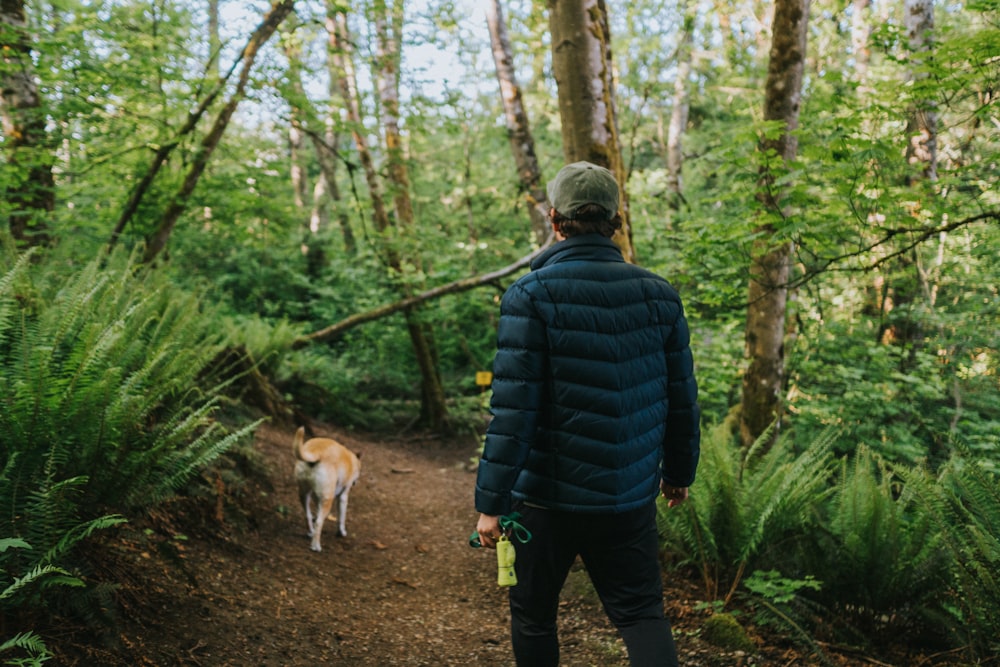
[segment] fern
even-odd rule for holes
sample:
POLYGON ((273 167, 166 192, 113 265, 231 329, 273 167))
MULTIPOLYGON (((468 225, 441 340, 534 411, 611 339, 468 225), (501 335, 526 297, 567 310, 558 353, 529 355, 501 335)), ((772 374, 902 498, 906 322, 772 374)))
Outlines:
POLYGON ((825 433, 799 455, 792 453, 789 440, 782 440, 765 452, 763 444, 766 434, 749 450, 742 452, 732 441, 727 428, 721 426, 707 433, 703 441, 698 480, 692 488, 690 500, 678 510, 669 510, 661 503, 658 517, 665 550, 677 557, 680 563, 693 565, 698 568, 710 599, 722 598, 720 585, 728 584, 724 599, 728 604, 745 572, 757 569, 777 569, 792 550, 788 546, 805 540, 818 520, 818 508, 828 496, 833 464, 830 449, 834 432, 825 433))
POLYGON ((964 447, 957 445, 955 452, 936 478, 924 469, 915 469, 907 475, 907 490, 914 495, 928 521, 932 522, 940 535, 941 548, 948 553, 948 571, 940 586, 946 594, 940 596, 942 616, 950 619, 948 626, 951 633, 978 656, 985 657, 1000 653, 1000 530, 1000 478, 988 470, 983 462, 970 459, 964 447))
POLYGON ((47 647, 40 637, 30 632, 18 634, 0 644, 0 655, 18 649, 27 652, 29 657, 25 659, 6 659, 4 664, 36 667, 51 658, 47 647))
MULTIPOLYGON (((109 529, 125 519, 121 516, 167 498, 255 427, 252 423, 230 433, 214 418, 227 385, 205 370, 222 348, 223 338, 195 295, 179 293, 159 274, 144 272, 125 254, 96 259, 66 275, 65 264, 46 258, 31 264, 23 256, 0 279, 0 444, 0 518, 4 533, 37 547, 33 550, 17 549, 0 555, 4 571, 19 581, 11 593, 22 603, 41 605, 44 586, 27 586, 31 576, 44 572, 52 582, 57 572, 74 572, 78 547, 97 531, 109 529)), ((1 614, 13 600, 4 600, 1 614)))
MULTIPOLYGON (((37 563, 23 577, 14 577, 9 582, 6 574, 0 580, 0 617, 8 610, 19 610, 23 612, 25 599, 32 590, 37 590, 53 586, 67 586, 76 587, 83 586, 83 582, 63 569, 49 564, 37 563)), ((7 659, 6 664, 27 664, 36 665, 48 659, 49 655, 47 648, 42 640, 32 632, 21 632, 0 644, 0 654, 19 649, 28 653, 28 659, 7 659)), ((31 551, 31 546, 26 542, 18 538, 0 538, 0 564, 5 565, 0 570, 6 573, 10 548, 31 551)))
POLYGON ((914 506, 911 495, 905 493, 901 478, 881 456, 862 446, 852 459, 844 457, 841 462, 839 480, 824 516, 823 527, 805 569, 822 575, 825 585, 821 594, 814 596, 831 610, 830 619, 842 632, 870 640, 919 629, 928 637, 933 626, 931 606, 939 591, 934 582, 943 569, 943 560, 939 540, 930 524, 914 506))

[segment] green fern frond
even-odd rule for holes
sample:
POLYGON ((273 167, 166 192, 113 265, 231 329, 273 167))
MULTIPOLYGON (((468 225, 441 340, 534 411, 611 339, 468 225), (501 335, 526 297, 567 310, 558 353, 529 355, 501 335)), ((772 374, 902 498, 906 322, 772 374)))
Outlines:
POLYGON ((957 450, 936 479, 923 469, 911 471, 907 478, 907 490, 919 501, 924 516, 933 523, 940 537, 941 548, 947 552, 950 577, 943 585, 952 592, 942 598, 950 601, 950 607, 942 603, 944 612, 951 611, 950 631, 983 656, 997 650, 1000 633, 1000 562, 1000 540, 996 528, 1000 519, 1000 507, 995 490, 1000 480, 986 470, 981 462, 967 459, 957 450))
POLYGON ((13 637, 4 641, 0 646, 0 653, 5 653, 17 649, 25 651, 33 658, 27 661, 21 660, 14 662, 9 661, 5 664, 31 665, 32 666, 39 665, 43 662, 48 660, 50 656, 47 646, 39 636, 31 632, 26 632, 17 634, 13 637))
MULTIPOLYGON (((177 292, 164 275, 139 270, 132 258, 116 253, 109 257, 100 257, 66 275, 65 265, 43 261, 29 265, 26 256, 0 278, 0 353, 5 356, 0 371, 0 514, 5 519, 5 534, 38 548, 0 551, 4 571, 23 578, 49 566, 71 573, 78 545, 125 519, 105 514, 108 508, 129 511, 168 496, 257 425, 252 423, 228 434, 214 419, 224 386, 203 372, 220 350, 222 337, 196 296, 177 292), (103 516, 93 516, 97 507, 103 516)), ((27 579, 12 592, 24 596, 27 579)), ((52 584, 58 570, 48 570, 52 584)))
POLYGON ((84 586, 83 582, 65 570, 51 565, 39 564, 22 577, 14 577, 13 582, 6 586, 4 590, 0 592, 0 601, 3 601, 16 598, 23 590, 48 578, 53 578, 59 585, 78 586, 84 586))

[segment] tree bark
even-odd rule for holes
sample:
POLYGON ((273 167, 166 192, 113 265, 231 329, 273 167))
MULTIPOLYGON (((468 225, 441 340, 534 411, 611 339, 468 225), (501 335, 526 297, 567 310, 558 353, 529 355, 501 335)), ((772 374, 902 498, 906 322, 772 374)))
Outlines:
POLYGON ((31 37, 28 33, 24 0, 1 0, 0 5, 0 30, 4 36, 0 48, 0 115, 4 132, 3 151, 4 161, 3 170, 9 173, 2 181, 10 183, 2 192, 9 215, 9 227, 13 238, 18 242, 29 246, 44 245, 50 242, 48 231, 49 217, 55 208, 55 185, 52 168, 54 153, 46 126, 46 115, 41 94, 35 81, 31 49, 31 37))
MULTIPOLYGON (((378 84, 386 153, 387 171, 392 191, 396 218, 398 222, 397 235, 413 237, 415 223, 412 202, 410 195, 410 182, 399 124, 399 68, 403 13, 401 0, 396 0, 393 7, 387 6, 384 0, 375 0, 375 23, 378 42, 379 75, 378 84)), ((412 308, 406 308, 404 312, 415 356, 421 375, 422 400, 421 422, 429 428, 437 430, 445 426, 448 416, 443 385, 438 368, 437 353, 432 329, 423 323, 412 308)), ((401 258, 393 268, 401 275, 407 272, 422 273, 422 268, 415 256, 401 258)), ((410 288, 404 284, 403 293, 409 297, 410 288)))
MULTIPOLYGON (((937 177, 937 114, 935 102, 929 95, 925 95, 917 86, 907 128, 907 162, 921 168, 921 175, 911 178, 911 185, 920 180, 935 181, 937 177)), ((905 0, 905 22, 911 59, 910 80, 916 83, 924 81, 929 75, 924 69, 932 54, 932 35, 934 27, 933 0, 905 0)))
POLYGON ((620 247, 626 260, 632 262, 635 258, 628 212, 628 199, 624 186, 627 174, 621 153, 616 114, 611 48, 611 38, 604 0, 549 0, 549 17, 552 51, 552 66, 558 89, 558 97, 562 129, 563 151, 567 163, 584 160, 606 167, 613 172, 622 188, 621 208, 623 226, 613 239, 620 247))
POLYGON ((852 79, 858 84, 860 91, 868 93, 867 83, 870 60, 870 39, 871 27, 870 23, 871 7, 871 0, 852 0, 853 13, 851 19, 851 37, 852 53, 854 61, 854 71, 852 79))
POLYGON ((671 193, 673 210, 679 210, 682 199, 683 185, 682 178, 683 156, 683 137, 687 127, 689 112, 688 81, 691 71, 695 14, 696 7, 693 0, 686 0, 683 4, 684 9, 683 24, 677 50, 677 72, 674 84, 673 104, 667 137, 667 155, 668 187, 671 193))
POLYGON ((489 0, 487 4, 487 22, 490 34, 492 50, 505 116, 508 136, 517 169, 521 190, 525 193, 532 229, 536 243, 543 244, 552 232, 547 219, 549 204, 536 154, 528 116, 523 104, 521 88, 516 79, 513 61, 513 52, 499 0, 489 0))
MULTIPOLYGON (((328 36, 327 65, 329 97, 331 101, 324 120, 324 132, 322 137, 311 135, 325 185, 331 201, 340 202, 341 197, 336 178, 336 157, 338 150, 340 137, 335 129, 335 114, 334 101, 338 96, 338 91, 342 89, 340 80, 343 75, 335 55, 337 40, 335 34, 335 25, 336 3, 332 0, 327 0, 327 12, 325 24, 328 36)), ((349 255, 355 255, 357 246, 353 230, 347 215, 339 209, 337 219, 340 227, 345 249, 349 255)))
POLYGON ((773 36, 765 94, 764 120, 783 122, 784 129, 776 138, 762 140, 760 148, 764 161, 760 174, 758 195, 762 222, 758 227, 751 258, 746 329, 746 353, 750 362, 744 376, 740 431, 742 445, 749 447, 773 424, 771 443, 779 431, 784 380, 784 335, 792 245, 788 241, 775 242, 776 226, 772 221, 785 217, 776 173, 768 161, 772 151, 786 166, 796 157, 797 145, 794 133, 797 128, 806 49, 809 0, 776 0, 773 24, 773 36))
POLYGON ((208 0, 208 23, 207 30, 208 34, 209 58, 208 75, 214 79, 218 79, 220 72, 219 64, 220 60, 222 44, 219 29, 220 23, 219 0, 208 0))
POLYGON ((291 13, 295 0, 282 0, 274 5, 250 38, 240 58, 243 62, 243 66, 236 89, 218 115, 210 131, 205 135, 181 186, 168 205, 160 220, 158 227, 148 239, 143 259, 145 263, 150 263, 163 251, 171 233, 186 207, 191 194, 194 190, 239 103, 244 98, 246 85, 258 51, 270 38, 284 19, 291 13))
MULTIPOLYGON (((331 52, 338 74, 336 78, 339 82, 347 113, 348 121, 351 127, 351 134, 366 181, 373 208, 373 216, 377 231, 382 232, 389 226, 389 219, 382 196, 382 190, 368 142, 363 132, 359 95, 357 87, 357 79, 351 55, 350 35, 344 11, 334 8, 327 22, 331 37, 331 52)), ((391 265, 394 259, 391 255, 388 261, 391 265)))
MULTIPOLYGON (((288 134, 290 174, 294 205, 299 209, 305 209, 310 190, 307 173, 304 165, 303 146, 306 136, 310 134, 310 127, 314 124, 315 114, 302 82, 302 48, 299 22, 290 19, 285 23, 290 25, 281 34, 281 44, 288 64, 287 75, 287 88, 282 88, 286 93, 285 97, 289 107, 289 130, 288 134)), ((310 227, 310 232, 318 231, 310 227)))

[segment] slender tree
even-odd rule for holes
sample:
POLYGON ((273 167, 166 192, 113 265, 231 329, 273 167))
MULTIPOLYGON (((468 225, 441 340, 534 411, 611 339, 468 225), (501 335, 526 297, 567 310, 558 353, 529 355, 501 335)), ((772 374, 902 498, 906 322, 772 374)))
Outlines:
MULTIPOLYGON (((382 0, 374 0, 375 26, 378 44, 378 83, 382 126, 385 140, 387 170, 398 227, 397 235, 414 238, 415 218, 410 192, 410 181, 400 126, 399 71, 403 17, 403 0, 393 0, 391 5, 382 0)), ((437 352, 432 328, 421 320, 416 311, 408 308, 405 312, 407 325, 422 380, 422 397, 421 422, 430 428, 439 429, 445 426, 448 415, 443 386, 438 368, 437 352)), ((400 273, 422 274, 422 268, 414 250, 410 256, 399 259, 394 267, 400 273)), ((410 296, 412 289, 404 284, 404 296, 410 296)))
POLYGON ((220 25, 219 0, 208 0, 208 23, 207 30, 208 34, 209 58, 208 75, 212 78, 217 79, 220 74, 219 62, 222 44, 219 29, 220 25))
POLYGON ((770 424, 780 421, 784 374, 784 335, 792 246, 789 241, 776 241, 777 224, 786 214, 778 178, 779 170, 795 158, 797 151, 796 131, 798 123, 807 38, 809 0, 777 0, 774 9, 773 34, 765 93, 764 120, 780 122, 781 131, 766 135, 759 148, 763 160, 758 187, 760 219, 751 256, 747 319, 745 331, 746 351, 749 363, 744 376, 740 428, 741 442, 747 447, 764 433, 770 424))
POLYGON ((295 0, 282 0, 275 3, 256 29, 247 44, 241 57, 243 65, 235 90, 217 115, 212 126, 202 139, 193 161, 176 193, 161 216, 158 226, 147 239, 144 259, 146 263, 152 262, 163 251, 178 220, 186 209, 188 201, 239 104, 244 97, 249 77, 259 50, 270 38, 284 19, 291 13, 295 0))
POLYGON ((521 88, 515 75, 513 50, 499 0, 489 0, 486 9, 493 56, 505 114, 508 137, 517 168, 521 188, 528 203, 532 229, 537 243, 542 244, 549 238, 551 231, 547 216, 549 206, 541 172, 536 155, 534 139, 531 132, 528 116, 523 103, 521 88))
POLYGON ((549 0, 549 18, 552 52, 552 69, 557 83, 564 156, 568 163, 584 160, 607 167, 615 174, 623 190, 622 204, 623 228, 613 237, 628 261, 635 261, 628 212, 628 198, 624 188, 626 171, 621 152, 616 112, 610 33, 605 0, 549 0))
POLYGON ((919 174, 911 178, 911 185, 918 179, 933 181, 937 179, 937 115, 936 106, 932 96, 926 92, 926 87, 921 85, 929 76, 927 69, 933 50, 934 9, 933 0, 906 0, 904 8, 909 50, 911 61, 909 77, 916 85, 907 128, 907 161, 916 167, 919 174))
MULTIPOLYGON (((390 236, 394 224, 383 199, 383 187, 364 128, 351 46, 352 42, 345 11, 335 9, 330 26, 333 31, 333 53, 337 60, 337 70, 357 152, 365 175, 373 208, 374 223, 383 241, 382 252, 395 277, 403 277, 407 272, 403 258, 390 236)), ((402 158, 398 121, 398 91, 395 82, 399 55, 392 39, 399 32, 391 27, 393 19, 384 13, 388 11, 383 2, 377 7, 380 60, 381 67, 378 75, 383 113, 382 124, 387 137, 386 148, 396 218, 412 226, 413 214, 408 192, 409 181, 402 158)), ((440 428, 448 417, 443 390, 436 366, 433 340, 426 328, 422 326, 411 304, 402 309, 422 380, 422 398, 421 419, 430 428, 440 428)), ((409 296, 410 288, 404 279, 401 284, 404 298, 409 296)))
POLYGON ((667 155, 668 187, 672 194, 672 204, 675 209, 679 208, 682 197, 683 136, 686 130, 689 114, 689 79, 691 71, 696 3, 692 0, 683 0, 683 24, 677 47, 677 71, 674 85, 672 110, 667 137, 667 155))
POLYGON ((302 81, 302 43, 301 26, 294 11, 286 22, 280 36, 280 40, 288 65, 287 83, 291 94, 287 96, 290 109, 288 135, 290 176, 293 195, 293 203, 299 209, 305 209, 309 188, 308 179, 304 162, 303 145, 309 121, 309 111, 306 107, 310 106, 302 81))
POLYGON ((3 173, 2 206, 9 218, 9 228, 14 239, 27 245, 40 245, 49 242, 48 219, 55 207, 55 186, 52 168, 54 158, 53 141, 46 128, 47 119, 42 97, 37 85, 31 51, 32 40, 27 25, 24 0, 1 0, 0 6, 0 112, 3 128, 3 173))
MULTIPOLYGON (((933 37, 934 21, 933 0, 907 0, 904 5, 904 22, 907 32, 907 43, 910 67, 907 76, 912 92, 905 135, 905 158, 908 165, 907 186, 920 193, 913 198, 918 201, 935 196, 933 190, 937 177, 938 161, 937 140, 937 111, 935 101, 927 89, 928 69, 933 52, 933 37)), ((930 303, 932 289, 921 266, 919 249, 915 248, 898 256, 896 263, 897 270, 883 286, 883 310, 887 316, 882 328, 882 341, 910 348, 910 359, 919 347, 924 335, 921 319, 916 312, 916 307, 924 296, 930 303)), ((920 205, 914 203, 911 213, 919 222, 924 214, 920 205)))

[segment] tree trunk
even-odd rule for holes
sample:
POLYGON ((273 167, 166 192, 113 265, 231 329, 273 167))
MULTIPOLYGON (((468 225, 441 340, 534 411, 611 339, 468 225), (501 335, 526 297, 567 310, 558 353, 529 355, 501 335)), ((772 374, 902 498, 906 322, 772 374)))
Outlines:
POLYGON ((673 210, 679 210, 682 199, 683 136, 686 130, 689 115, 688 80, 691 70, 695 13, 696 8, 693 0, 687 0, 683 3, 684 11, 684 22, 677 50, 677 71, 674 86, 673 103, 667 138, 667 153, 668 187, 671 193, 672 205, 673 210))
POLYGON ((535 146, 527 113, 524 107, 521 90, 516 78, 513 63, 513 52, 499 0, 489 0, 487 4, 487 22, 490 34, 493 56, 505 114, 508 137, 516 165, 521 188, 527 200, 531 226, 535 240, 541 246, 552 232, 547 217, 549 206, 541 172, 535 152, 535 146))
POLYGON ((772 151, 787 165, 794 159, 798 147, 794 134, 798 124, 807 35, 809 0, 776 0, 773 24, 773 36, 765 94, 764 120, 783 122, 785 128, 777 138, 763 140, 760 147, 765 163, 761 170, 758 195, 762 223, 757 228, 758 239, 753 246, 750 269, 746 331, 746 348, 749 364, 744 376, 740 431, 742 445, 749 447, 774 423, 771 442, 780 428, 781 398, 784 382, 784 334, 792 247, 790 242, 772 240, 777 230, 773 221, 785 216, 778 186, 778 178, 771 165, 766 163, 768 153, 772 151))
POLYGON ((219 3, 220 0, 208 0, 208 25, 209 65, 207 70, 210 77, 214 79, 218 79, 220 72, 219 64, 221 53, 221 41, 219 29, 220 24, 219 3))
MULTIPOLYGON (((324 133, 322 139, 313 135, 313 142, 330 200, 340 202, 341 196, 336 179, 336 156, 338 151, 340 138, 335 129, 335 115, 337 111, 334 106, 334 101, 338 96, 338 91, 342 89, 340 79, 343 75, 334 52, 337 42, 335 34, 335 1, 328 0, 327 8, 326 25, 328 36, 327 61, 328 85, 330 104, 324 120, 324 133)), ((338 220, 346 252, 350 255, 356 254, 357 246, 353 230, 347 215, 343 210, 338 210, 338 220)))
POLYGON ((31 54, 31 37, 27 31, 25 4, 23 0, 1 0, 0 5, 0 30, 3 36, 0 46, 0 113, 4 132, 3 155, 4 186, 2 193, 12 236, 17 242, 30 246, 47 244, 50 240, 48 233, 49 216, 55 209, 55 186, 52 168, 54 154, 46 127, 46 115, 34 75, 34 65, 31 54))
MULTIPOLYGON (((921 175, 910 180, 912 185, 918 180, 935 181, 937 176, 937 114, 935 102, 929 95, 924 94, 919 85, 914 87, 914 98, 907 129, 907 150, 906 155, 908 162, 921 168, 921 175)), ((911 61, 910 80, 920 85, 929 76, 925 68, 932 54, 932 34, 934 27, 933 0, 905 0, 905 18, 911 61)))
POLYGON ((234 112, 245 94, 246 85, 257 54, 260 48, 273 34, 281 23, 292 11, 295 0, 284 0, 274 5, 249 40, 241 56, 243 67, 236 89, 218 115, 211 129, 204 137, 185 178, 161 218, 158 227, 148 239, 143 261, 150 264, 163 250, 175 225, 186 208, 188 200, 205 168, 211 155, 217 146, 234 112))
MULTIPOLYGON (((383 240, 392 223, 382 197, 382 189, 367 140, 362 132, 361 109, 351 52, 351 42, 345 13, 335 12, 333 18, 333 53, 337 61, 338 73, 355 143, 372 199, 374 222, 383 240)), ((447 416, 443 391, 434 361, 434 346, 412 310, 412 306, 407 306, 403 310, 415 357, 421 372, 422 384, 422 399, 421 418, 428 427, 435 428, 442 426, 447 416)), ((395 116, 398 112, 398 103, 394 105, 389 91, 383 90, 386 86, 385 79, 395 80, 395 58, 390 58, 381 64, 391 70, 380 72, 379 91, 383 93, 382 106, 388 101, 390 109, 383 109, 387 138, 387 151, 390 155, 400 148, 398 132, 395 116), (395 133, 395 138, 387 137, 395 133)), ((408 176, 400 157, 400 163, 389 167, 393 180, 393 194, 398 218, 412 221, 413 217, 408 192, 408 176), (406 183, 405 192, 400 183, 406 183)), ((402 259, 392 243, 387 243, 383 249, 388 265, 396 276, 402 276, 404 272, 402 259)), ((404 297, 409 297, 408 288, 404 287, 404 297)), ((389 46, 384 43, 379 45, 383 50, 389 46)))
MULTIPOLYGON (((301 36, 297 33, 301 28, 298 21, 290 18, 280 36, 280 42, 287 61, 287 84, 290 94, 286 94, 285 98, 289 106, 289 127, 288 134, 289 156, 289 172, 294 204, 297 209, 304 209, 309 188, 302 157, 303 139, 311 120, 309 111, 306 107, 310 105, 302 83, 302 51, 301 36)), ((293 12, 292 17, 297 18, 293 12)))
MULTIPOLYGON (((388 172, 398 226, 397 235, 413 237, 415 222, 410 191, 410 182, 399 124, 399 66, 403 16, 402 0, 396 0, 394 7, 387 7, 384 0, 375 0, 375 20, 378 43, 379 76, 378 83, 388 172)), ((435 431, 445 426, 448 417, 444 390, 438 370, 437 352, 431 327, 421 322, 415 311, 408 308, 405 312, 407 326, 422 379, 422 397, 421 422, 435 431)), ((414 248, 412 257, 401 261, 394 268, 401 273, 410 272, 423 273, 414 248)), ((403 293, 409 297, 410 288, 406 286, 403 293)))
POLYGON ((552 68, 557 83, 564 156, 567 163, 585 160, 605 167, 612 171, 622 186, 621 211, 624 225, 614 238, 627 261, 635 261, 628 211, 628 199, 625 190, 626 172, 620 149, 614 94, 614 84, 611 51, 611 39, 604 0, 549 0, 549 16, 552 50, 552 68))
POLYGON ((854 73, 852 79, 859 85, 859 91, 868 92, 867 80, 870 61, 870 38, 871 28, 870 24, 871 6, 871 0, 853 0, 853 12, 851 21, 851 34, 852 54, 854 61, 854 73))
MULTIPOLYGON (((937 111, 933 98, 925 92, 923 84, 929 75, 925 69, 933 53, 932 33, 934 28, 933 0, 906 0, 904 10, 910 61, 909 79, 913 96, 910 106, 906 134, 905 158, 910 168, 906 184, 915 191, 912 214, 919 222, 922 215, 920 202, 935 196, 933 190, 937 177, 937 111)), ((898 257, 897 269, 887 286, 888 323, 882 340, 910 349, 905 365, 911 363, 924 338, 923 322, 916 312, 923 295, 931 292, 926 282, 926 275, 921 271, 919 254, 916 248, 898 257)))
MULTIPOLYGON (((376 228, 381 232, 389 226, 389 220, 382 196, 382 190, 363 129, 359 94, 357 88, 357 79, 351 55, 351 42, 346 17, 342 10, 334 8, 328 22, 332 42, 331 51, 338 74, 336 78, 340 84, 352 135, 369 191, 376 228)), ((392 265, 393 258, 389 257, 392 265)))

